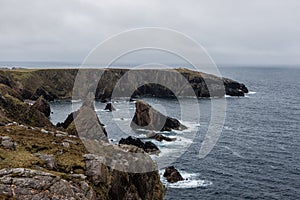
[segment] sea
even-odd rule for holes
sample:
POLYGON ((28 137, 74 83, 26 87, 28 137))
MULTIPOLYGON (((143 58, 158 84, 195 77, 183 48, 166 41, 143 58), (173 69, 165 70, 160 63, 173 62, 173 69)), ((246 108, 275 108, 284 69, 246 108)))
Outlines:
MULTIPOLYGON (((163 113, 181 120, 182 111, 180 107, 182 103, 189 105, 187 112, 192 116, 189 121, 180 121, 189 128, 184 131, 173 131, 161 133, 177 140, 173 142, 162 142, 152 141, 160 148, 161 152, 158 156, 152 156, 154 160, 160 161, 160 158, 170 158, 166 164, 172 165, 179 170, 185 180, 171 184, 167 182, 163 176, 164 166, 159 169, 162 181, 167 187, 165 200, 225 199, 300 199, 300 68, 294 67, 284 67, 276 66, 260 67, 250 66, 248 67, 219 67, 222 76, 234 79, 245 84, 250 92, 244 97, 234 97, 226 96, 220 99, 199 99, 189 98, 181 99, 181 103, 176 99, 144 98, 142 99, 163 113), (225 101, 226 105, 225 120, 220 137, 208 155, 204 157, 199 157, 199 151, 204 140, 211 121, 212 101, 225 101), (194 110, 199 110, 200 118, 195 115, 194 110)), ((105 103, 95 102, 95 109, 101 122, 105 125, 111 143, 117 143, 121 137, 134 136, 147 140, 142 129, 139 135, 129 127, 135 109, 134 104, 127 99, 111 99, 116 111, 112 112, 104 111, 105 103)), ((51 103, 51 121, 55 124, 63 121, 72 110, 79 109, 81 101, 57 101, 51 103)))

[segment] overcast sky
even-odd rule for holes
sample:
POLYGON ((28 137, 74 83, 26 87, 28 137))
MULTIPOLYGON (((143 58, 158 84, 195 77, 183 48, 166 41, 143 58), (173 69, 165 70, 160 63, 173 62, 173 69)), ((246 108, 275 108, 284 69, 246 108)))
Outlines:
POLYGON ((0 61, 61 61, 81 63, 86 56, 98 43, 115 34, 132 28, 151 27, 164 27, 174 29, 188 35, 196 40, 205 47, 217 64, 250 65, 295 65, 300 64, 300 0, 197 0, 193 1, 161 0, 111 0, 107 1, 99 0, 0 0, 0 61))

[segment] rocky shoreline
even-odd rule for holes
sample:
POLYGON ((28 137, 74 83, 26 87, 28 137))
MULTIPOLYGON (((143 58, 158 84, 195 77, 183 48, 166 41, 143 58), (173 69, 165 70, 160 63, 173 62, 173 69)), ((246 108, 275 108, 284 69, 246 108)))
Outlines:
MULTIPOLYGON (((134 79, 133 81, 127 72, 131 71, 141 78, 146 77, 150 72, 157 79, 161 79, 165 81, 166 85, 173 85, 178 88, 182 87, 180 79, 183 77, 188 81, 194 91, 194 95, 200 98, 202 97, 221 96, 227 95, 234 96, 244 96, 248 91, 247 87, 243 84, 227 78, 223 78, 201 72, 197 72, 186 69, 179 68, 174 70, 158 70, 154 71, 148 70, 111 69, 97 69, 102 76, 95 90, 95 100, 104 101, 109 101, 115 88, 117 83, 121 78, 126 80, 126 84, 130 87, 136 84, 134 79), (178 77, 177 73, 183 75, 179 78, 178 77), (219 84, 223 83, 223 89, 219 84), (212 91, 208 91, 210 87, 212 91)), ((52 101, 58 99, 72 99, 72 92, 78 69, 36 69, 8 70, 2 69, 0 72, 0 90, 5 91, 16 98, 26 100, 24 99, 37 100, 42 94, 47 101, 52 101)), ((166 98, 173 98, 177 95, 173 93, 169 89, 161 85, 149 83, 139 87, 131 94, 131 97, 137 97, 147 95, 166 98)), ((87 70, 86 71, 92 78, 99 79, 99 77, 95 77, 95 70, 87 70)), ((127 97, 127 92, 124 96, 127 97)))
MULTIPOLYGON (((78 69, 71 69, 21 70, 0 70, 0 199, 114 199, 118 200, 137 199, 149 200, 156 199, 163 199, 166 191, 165 186, 161 183, 156 163, 149 157, 150 153, 159 153, 159 149, 151 142, 145 144, 137 139, 129 138, 125 139, 119 144, 109 144, 106 131, 96 114, 89 114, 95 111, 91 103, 86 101, 78 111, 71 113, 65 121, 55 126, 48 120, 51 110, 48 102, 54 100, 71 99, 74 82, 78 69), (120 167, 113 168, 110 161, 113 156, 126 157, 126 162, 122 162, 120 167), (152 169, 144 173, 134 173, 130 171, 131 164, 152 169), (143 160, 130 159, 130 153, 139 153, 143 156, 143 160), (89 147, 93 147, 96 141, 100 152, 91 153, 89 147), (84 135, 78 135, 78 129, 74 121, 80 124, 79 132, 84 132, 84 135), (27 100, 34 100, 34 104, 29 104, 27 100), (97 132, 97 136, 92 133, 97 132)), ((197 97, 210 97, 207 84, 203 80, 209 80, 208 84, 212 84, 217 92, 212 94, 219 96, 229 95, 236 96, 244 96, 248 91, 245 85, 232 80, 198 72, 194 72, 186 69, 177 69, 190 83, 197 97), (225 92, 221 91, 213 84, 220 81, 224 82, 225 92)), ((164 116, 159 112, 154 110, 146 103, 138 101, 136 115, 133 121, 135 125, 144 126, 149 125, 149 118, 155 118, 159 121, 167 121, 158 128, 150 126, 148 130, 168 131, 172 129, 180 130, 187 128, 174 118, 164 116)), ((125 69, 110 69, 105 71, 95 91, 95 100, 109 101, 116 83, 129 70, 125 69)), ((173 98, 174 94, 167 88, 154 84, 147 84, 136 89, 130 97, 137 97, 145 95, 167 98, 173 98)), ((166 178, 172 182, 183 180, 179 173, 174 167, 170 167, 166 173, 166 178)), ((177 138, 169 138, 159 134, 149 133, 149 138, 160 141, 165 140, 171 142, 177 138)), ((170 79, 169 82, 176 83, 175 79, 170 79)), ((114 111, 111 106, 108 111, 114 111)))

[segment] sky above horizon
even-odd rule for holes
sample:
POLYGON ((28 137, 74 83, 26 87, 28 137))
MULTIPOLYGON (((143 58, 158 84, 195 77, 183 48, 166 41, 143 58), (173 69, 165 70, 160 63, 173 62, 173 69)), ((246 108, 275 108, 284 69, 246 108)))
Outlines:
POLYGON ((116 0, 107 1, 99 0, 48 0, 44 1, 30 0, 25 1, 17 0, 0 0, 0 61, 59 61, 81 63, 88 54, 96 45, 115 34, 131 29, 147 27, 160 27, 173 29, 189 36, 201 44, 208 52, 214 61, 219 65, 300 65, 300 0, 254 0, 250 1, 238 0, 189 0, 185 1, 157 0, 146 1, 142 0, 133 1, 125 0, 120 1, 116 0))

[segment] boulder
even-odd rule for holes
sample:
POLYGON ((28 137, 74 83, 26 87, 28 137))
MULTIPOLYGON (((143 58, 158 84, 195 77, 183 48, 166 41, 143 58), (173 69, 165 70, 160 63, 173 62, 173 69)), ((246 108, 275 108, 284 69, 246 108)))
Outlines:
POLYGON ((158 154, 160 151, 157 146, 153 143, 149 141, 145 142, 146 143, 142 142, 139 138, 134 138, 130 136, 125 139, 123 138, 119 141, 119 145, 120 144, 132 145, 135 146, 144 150, 145 152, 150 153, 158 154))
POLYGON ((167 181, 171 183, 175 183, 179 181, 183 181, 184 179, 179 172, 174 166, 170 166, 166 168, 164 173, 163 175, 167 180, 167 181))
POLYGON ((45 100, 43 96, 40 96, 32 106, 34 108, 45 114, 46 117, 49 117, 51 113, 51 109, 49 104, 46 99, 45 100))
POLYGON ((117 110, 113 107, 112 103, 107 103, 105 109, 103 109, 111 112, 117 110))
POLYGON ((177 119, 166 116, 161 113, 153 108, 147 103, 143 101, 139 100, 137 100, 135 106, 136 106, 136 110, 130 126, 134 129, 143 128, 143 129, 159 131, 170 131, 173 129, 178 130, 182 130, 187 129, 187 127, 180 123, 177 119))

